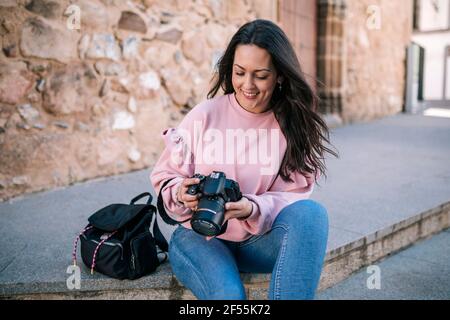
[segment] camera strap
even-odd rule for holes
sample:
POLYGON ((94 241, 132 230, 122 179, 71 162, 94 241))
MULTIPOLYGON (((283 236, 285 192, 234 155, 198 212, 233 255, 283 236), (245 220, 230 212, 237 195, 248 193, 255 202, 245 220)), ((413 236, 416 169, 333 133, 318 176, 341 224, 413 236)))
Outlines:
POLYGON ((157 201, 157 208, 160 215, 164 222, 170 225, 176 225, 184 223, 190 220, 190 218, 183 221, 178 221, 171 218, 166 212, 162 196, 162 191, 164 188, 173 178, 165 181, 160 189, 160 190, 157 201))
MULTIPOLYGON (((178 221, 171 218, 166 212, 162 196, 162 191, 164 188, 173 178, 167 180, 163 183, 158 196, 157 203, 157 207, 159 214, 165 223, 169 224, 170 225, 178 225, 186 222, 190 220, 191 218, 187 219, 183 221, 178 221)), ((228 225, 228 221, 226 221, 222 227, 220 232, 217 236, 222 234, 226 232, 228 225)), ((157 224, 157 219, 155 219, 155 226, 159 233, 159 228, 157 224)))

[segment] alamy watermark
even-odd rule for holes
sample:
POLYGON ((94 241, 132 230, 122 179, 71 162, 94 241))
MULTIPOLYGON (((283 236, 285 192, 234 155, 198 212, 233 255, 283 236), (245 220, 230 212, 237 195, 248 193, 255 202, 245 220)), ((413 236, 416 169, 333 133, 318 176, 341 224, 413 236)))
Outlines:
POLYGON ((66 25, 69 30, 80 30, 81 28, 81 10, 79 6, 73 4, 69 6, 68 6, 64 13, 64 15, 68 17, 66 21, 66 25))
POLYGON ((70 274, 66 281, 67 288, 70 290, 74 290, 75 289, 79 290, 81 287, 81 271, 79 266, 75 265, 69 265, 65 273, 70 274))
POLYGON ((370 265, 369 267, 368 265, 366 272, 371 275, 368 277, 366 282, 367 288, 371 290, 376 289, 378 290, 381 289, 381 270, 379 266, 375 265, 370 265))
POLYGON ((366 10, 366 14, 368 15, 366 21, 366 27, 370 30, 380 30, 382 21, 381 18, 381 10, 380 6, 376 5, 369 5, 366 10))
POLYGON ((281 133, 279 129, 226 129, 224 133, 222 130, 211 128, 202 131, 203 121, 194 121, 193 128, 193 135, 189 130, 181 129, 177 129, 172 131, 169 137, 170 141, 174 146, 171 151, 171 161, 178 166, 182 165, 195 163, 197 165, 203 164, 210 165, 228 165, 237 164, 260 165, 260 175, 272 175, 276 174, 280 165, 280 141, 281 133))

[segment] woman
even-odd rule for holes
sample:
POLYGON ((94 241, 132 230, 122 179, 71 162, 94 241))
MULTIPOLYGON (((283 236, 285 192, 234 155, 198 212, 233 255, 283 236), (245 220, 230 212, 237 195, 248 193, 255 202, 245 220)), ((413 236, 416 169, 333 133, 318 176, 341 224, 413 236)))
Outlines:
POLYGON ((226 232, 216 237, 205 237, 193 231, 188 221, 174 231, 169 246, 169 258, 176 277, 200 299, 245 299, 246 295, 239 272, 272 273, 268 299, 313 299, 318 285, 327 244, 328 224, 326 209, 318 203, 308 199, 319 176, 325 173, 324 152, 336 154, 322 144, 329 136, 327 126, 316 112, 317 98, 305 80, 295 53, 286 35, 278 26, 268 20, 256 20, 242 26, 232 38, 224 54, 218 63, 218 73, 207 100, 194 107, 185 117, 177 128, 163 131, 166 147, 151 174, 151 181, 157 193, 161 191, 166 210, 172 217, 180 221, 190 217, 197 206, 200 195, 187 194, 188 186, 199 182, 192 177, 196 172, 207 176, 213 171, 223 171, 227 178, 238 182, 243 195, 242 200, 226 203, 225 220, 229 223, 226 232), (215 96, 222 88, 225 95, 215 96))

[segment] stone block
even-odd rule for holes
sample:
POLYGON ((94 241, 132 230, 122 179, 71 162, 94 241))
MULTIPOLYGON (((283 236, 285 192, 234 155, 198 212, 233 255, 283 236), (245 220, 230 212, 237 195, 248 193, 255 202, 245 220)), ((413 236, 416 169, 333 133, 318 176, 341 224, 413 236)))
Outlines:
POLYGON ((45 89, 43 95, 43 106, 47 111, 56 115, 65 115, 85 111, 88 106, 91 97, 96 96, 99 89, 100 84, 96 77, 94 70, 85 64, 75 64, 62 68, 53 70, 45 84, 45 89))
POLYGON ((62 15, 62 10, 61 6, 58 2, 54 1, 46 0, 33 0, 25 6, 26 9, 32 12, 42 16, 49 19, 55 19, 62 15))
POLYGON ((182 31, 179 27, 171 25, 167 25, 160 28, 156 33, 156 39, 174 44, 178 43, 182 36, 182 31))
POLYGON ((143 18, 142 18, 137 14, 133 12, 129 11, 122 11, 120 19, 118 23, 118 28, 126 30, 133 31, 145 34, 147 31, 147 27, 145 22, 143 18))
POLYGON ((86 57, 92 59, 100 59, 104 58, 106 59, 110 59, 114 61, 119 61, 121 58, 121 51, 119 46, 113 34, 109 33, 96 33, 91 36, 91 40, 86 53, 86 57))
POLYGON ((202 64, 205 59, 205 49, 207 45, 205 39, 203 35, 197 31, 193 31, 183 35, 183 39, 181 45, 183 52, 186 57, 194 62, 198 65, 202 64))
POLYGON ((77 45, 79 36, 77 32, 63 27, 52 25, 40 18, 35 17, 26 20, 22 29, 22 34, 20 44, 21 51, 25 57, 33 57, 45 59, 52 59, 66 64, 77 57, 77 45))
POLYGON ((319 282, 319 286, 318 290, 324 289, 334 285, 348 277, 351 274, 362 267, 365 263, 365 257, 363 249, 358 249, 342 255, 330 261, 328 261, 324 264, 321 276, 319 282))
POLYGON ((81 17, 81 27, 83 31, 85 28, 89 28, 94 31, 104 31, 108 30, 110 21, 110 16, 114 12, 112 7, 108 8, 102 3, 97 0, 77 0, 73 3, 80 7, 81 17))
POLYGON ((9 63, 0 63, 0 102, 11 104, 16 104, 20 102, 32 87, 35 79, 35 76, 27 70, 25 63, 21 62, 13 62, 9 63))

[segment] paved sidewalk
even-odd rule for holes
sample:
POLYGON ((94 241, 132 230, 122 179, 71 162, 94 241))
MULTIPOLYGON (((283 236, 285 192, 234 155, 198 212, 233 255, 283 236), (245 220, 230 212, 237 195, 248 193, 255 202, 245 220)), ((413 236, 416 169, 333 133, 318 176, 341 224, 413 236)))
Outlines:
MULTIPOLYGON (((340 159, 328 159, 326 163, 328 168, 328 180, 320 180, 321 187, 316 187, 312 198, 323 203, 329 212, 330 226, 328 251, 338 248, 429 210, 450 202, 450 119, 399 114, 369 123, 361 123, 333 129, 331 135, 332 142, 340 152, 340 159)), ((138 193, 150 191, 154 194, 148 178, 150 170, 143 170, 128 174, 81 183, 66 188, 23 196, 0 204, 0 295, 66 291, 67 268, 71 263, 72 244, 77 232, 86 225, 87 217, 98 209, 113 202, 127 202, 138 193)), ((95 290, 103 289, 154 288, 169 286, 172 280, 170 266, 166 265, 156 273, 135 281, 117 281, 98 274, 91 276, 87 272, 82 275, 84 288, 95 290)))
POLYGON ((450 201, 450 118, 425 117, 420 115, 400 114, 369 123, 362 123, 335 129, 332 134, 332 142, 340 152, 340 159, 331 159, 326 162, 329 169, 329 179, 321 183, 323 187, 316 188, 312 198, 324 203, 330 213, 330 244, 339 245, 384 228, 441 204, 450 201))
POLYGON ((376 264, 379 268, 380 282, 379 288, 375 287, 376 283, 373 279, 374 271, 370 269, 364 268, 340 283, 317 294, 316 299, 321 300, 396 300, 404 299, 413 300, 450 300, 450 228, 429 239, 419 242, 411 247, 392 256, 376 264), (372 290, 367 285, 368 280, 372 290))

